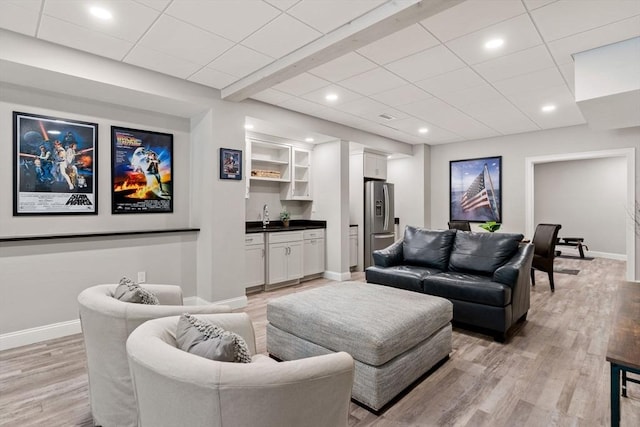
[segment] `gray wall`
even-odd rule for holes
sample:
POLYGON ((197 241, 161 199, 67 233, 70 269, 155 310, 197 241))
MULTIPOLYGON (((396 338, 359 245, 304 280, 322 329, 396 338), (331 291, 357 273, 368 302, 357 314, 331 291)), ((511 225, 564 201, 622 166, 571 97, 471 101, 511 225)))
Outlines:
MULTIPOLYGON (((626 204, 626 160, 620 157, 613 158, 590 159, 536 164, 534 169, 535 177, 535 202, 534 223, 557 223, 562 225, 559 235, 569 237, 584 237, 589 250, 611 254, 626 254, 625 220, 627 215, 626 204)), ((568 251, 570 247, 559 247, 563 251, 568 251)))
MULTIPOLYGON (((431 151, 431 172, 432 188, 431 209, 432 221, 430 226, 436 228, 446 228, 449 214, 449 161, 455 160, 502 155, 502 182, 502 205, 503 222, 502 231, 525 233, 525 158, 570 153, 578 153, 625 148, 635 148, 635 164, 640 166, 640 127, 613 130, 593 131, 586 125, 582 125, 485 139, 474 141, 432 146, 431 151)), ((636 257, 635 261, 636 281, 640 275, 640 236, 635 236, 636 257)), ((638 169, 635 173, 636 187, 636 201, 640 200, 640 186, 638 169)))

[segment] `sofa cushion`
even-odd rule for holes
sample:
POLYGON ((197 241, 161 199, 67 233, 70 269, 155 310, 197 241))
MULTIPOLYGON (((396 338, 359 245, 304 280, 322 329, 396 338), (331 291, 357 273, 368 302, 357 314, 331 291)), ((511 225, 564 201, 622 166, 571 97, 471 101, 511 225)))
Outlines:
POLYGON ((152 292, 143 288, 137 283, 126 277, 122 277, 118 286, 114 292, 114 298, 124 302, 154 305, 159 305, 159 300, 152 292))
POLYGON ((422 284, 425 277, 442 272, 441 270, 425 267, 401 265, 401 266, 386 267, 374 266, 368 267, 365 272, 366 282, 385 285, 407 290, 422 292, 423 289, 422 284))
POLYGON ((456 232, 455 230, 429 230, 410 226, 406 226, 403 242, 403 256, 405 263, 412 265, 434 268, 445 271, 449 262, 449 257, 456 232))
POLYGON ((449 271, 462 272, 480 273, 488 275, 493 273, 496 269, 507 262, 516 252, 519 244, 523 238, 523 234, 507 233, 467 233, 462 232, 456 233, 450 258, 449 259, 449 271))
POLYGON ((511 304, 511 287, 501 283, 491 281, 488 277, 475 275, 466 273, 446 272, 440 274, 432 275, 425 279, 423 284, 425 293, 449 299, 472 302, 474 303, 499 307, 503 307, 511 304))
POLYGON ((251 363, 251 358, 247 344, 242 337, 234 332, 226 331, 222 328, 209 322, 185 313, 179 318, 176 330, 176 341, 178 348, 193 354, 213 360, 224 362, 230 362, 251 363))

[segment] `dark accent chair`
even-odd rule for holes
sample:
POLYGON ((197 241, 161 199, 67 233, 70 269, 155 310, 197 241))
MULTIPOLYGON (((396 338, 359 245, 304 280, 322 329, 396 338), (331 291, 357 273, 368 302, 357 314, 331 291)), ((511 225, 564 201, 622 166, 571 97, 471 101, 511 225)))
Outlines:
POLYGON ((555 247, 558 233, 561 228, 560 224, 538 224, 533 238, 534 252, 531 271, 531 278, 532 286, 535 286, 535 270, 543 271, 548 273, 551 291, 555 292, 553 271, 554 259, 556 255, 555 247))
POLYGON ((448 224, 449 229, 453 229, 470 232, 471 230, 469 221, 449 221, 448 224))

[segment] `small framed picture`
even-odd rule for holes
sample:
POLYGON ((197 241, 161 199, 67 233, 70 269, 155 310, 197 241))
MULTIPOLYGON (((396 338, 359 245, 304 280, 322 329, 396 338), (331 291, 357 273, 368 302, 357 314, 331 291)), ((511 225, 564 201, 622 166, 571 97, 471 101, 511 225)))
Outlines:
POLYGON ((242 151, 240 150, 221 148, 220 151, 220 179, 225 179, 242 180, 242 151))

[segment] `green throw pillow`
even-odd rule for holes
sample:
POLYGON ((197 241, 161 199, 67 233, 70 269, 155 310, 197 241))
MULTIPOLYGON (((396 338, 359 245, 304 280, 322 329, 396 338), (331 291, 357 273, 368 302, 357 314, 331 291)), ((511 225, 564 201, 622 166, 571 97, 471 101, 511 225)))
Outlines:
POLYGON ((127 278, 123 277, 120 281, 119 284, 114 293, 114 297, 119 300, 125 302, 153 305, 159 305, 159 302, 156 296, 151 292, 143 288, 138 284, 127 278))
POLYGON ((227 362, 250 363, 251 359, 248 347, 244 339, 239 335, 233 332, 228 331, 203 319, 199 319, 185 312, 179 319, 176 331, 176 341, 180 349, 205 358, 218 361, 227 362))

